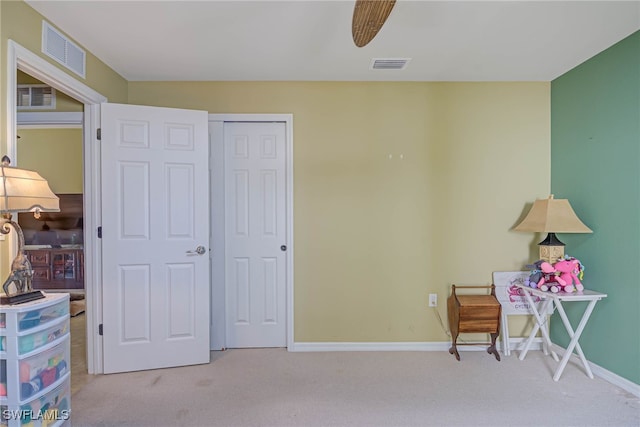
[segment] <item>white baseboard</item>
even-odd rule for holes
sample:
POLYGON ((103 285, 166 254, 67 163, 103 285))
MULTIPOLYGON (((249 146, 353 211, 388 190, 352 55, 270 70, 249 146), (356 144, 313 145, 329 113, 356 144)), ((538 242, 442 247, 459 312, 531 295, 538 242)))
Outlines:
MULTIPOLYGON (((451 346, 451 342, 294 342, 293 346, 289 347, 288 351, 295 352, 322 352, 345 351, 447 351, 451 346)), ((460 352, 467 351, 486 351, 487 345, 459 345, 458 349, 460 352)), ((511 349, 516 350, 524 339, 512 338, 510 344, 511 349)), ((530 350, 538 350, 542 349, 542 341, 537 339, 532 342, 530 350)), ((499 342, 497 342, 498 350, 502 350, 499 342)))
POLYGON ((445 343, 435 342, 431 343, 425 342, 294 342, 293 348, 289 347, 289 351, 296 352, 324 352, 347 351, 447 351, 451 343, 445 343))
MULTIPOLYGON (((640 397, 640 385, 634 383, 600 366, 588 361, 590 369, 594 375, 599 377, 612 384, 621 388, 637 397, 640 397)), ((552 348, 560 357, 566 350, 566 349, 553 343, 552 348)), ((583 370, 582 362, 577 354, 573 353, 571 360, 579 365, 583 370)))
MULTIPOLYGON (((294 342, 293 346, 288 347, 288 351, 295 352, 325 352, 348 351, 447 351, 451 346, 451 342, 294 342)), ((640 386, 604 368, 589 362, 593 374, 621 388, 635 396, 640 397, 640 386)), ((462 345, 458 347, 459 352, 468 351, 486 351, 486 345, 462 345)), ((510 338, 510 349, 517 352, 526 338, 510 338)), ((542 350, 542 338, 535 338, 530 347, 530 350, 542 350)), ((553 343, 552 349, 561 355, 565 349, 553 343)), ((575 353, 572 357, 581 365, 579 357, 575 353)), ((499 350, 503 350, 501 345, 497 345, 499 350)))

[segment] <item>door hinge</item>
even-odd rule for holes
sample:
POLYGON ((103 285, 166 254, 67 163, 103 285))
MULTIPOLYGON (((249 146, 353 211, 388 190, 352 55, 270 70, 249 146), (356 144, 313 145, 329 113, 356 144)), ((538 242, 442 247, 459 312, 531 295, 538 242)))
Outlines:
POLYGON ((98 238, 102 238, 102 226, 99 226, 97 229, 97 234, 98 238))
POLYGON ((97 128, 97 140, 101 140, 101 128, 97 128))
POLYGON ((103 334, 103 324, 99 324, 98 331, 99 335, 102 336, 103 334))

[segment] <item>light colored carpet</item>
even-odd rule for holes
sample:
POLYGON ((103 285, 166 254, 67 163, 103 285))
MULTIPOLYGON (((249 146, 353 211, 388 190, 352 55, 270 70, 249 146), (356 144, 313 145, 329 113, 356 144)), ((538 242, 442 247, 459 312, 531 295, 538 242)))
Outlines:
POLYGON ((85 385, 98 376, 88 374, 87 360, 86 355, 86 317, 83 313, 70 318, 70 330, 71 338, 70 342, 71 360, 71 392, 72 396, 85 385))
POLYGON ((108 426, 309 426, 640 426, 640 399, 599 378, 589 379, 578 365, 570 362, 559 382, 552 381, 552 371, 557 363, 539 351, 531 351, 523 362, 512 355, 499 362, 484 351, 462 352, 460 362, 446 352, 368 352, 290 353, 283 349, 246 349, 212 353, 212 362, 206 365, 98 376, 71 397, 72 423, 73 427, 108 426))

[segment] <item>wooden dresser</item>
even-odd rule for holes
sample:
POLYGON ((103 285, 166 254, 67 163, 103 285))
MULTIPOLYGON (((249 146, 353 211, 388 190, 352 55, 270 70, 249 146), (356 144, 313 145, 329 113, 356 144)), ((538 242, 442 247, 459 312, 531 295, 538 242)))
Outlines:
POLYGON ((25 252, 31 263, 34 272, 33 279, 33 288, 42 290, 53 289, 84 289, 84 252, 82 248, 40 248, 38 249, 26 249, 25 252))
POLYGON ((447 301, 449 327, 452 339, 452 346, 449 350, 449 353, 454 354, 457 360, 461 360, 457 349, 457 345, 473 345, 490 344, 487 352, 494 355, 499 362, 500 357, 496 347, 496 340, 500 333, 501 304, 497 299, 495 293, 495 284, 487 286, 460 286, 452 285, 451 294, 447 301), (458 344, 457 340, 460 333, 489 333, 491 338, 491 343, 470 343, 458 344), (456 289, 464 289, 484 290, 490 289, 490 294, 457 294, 456 289))

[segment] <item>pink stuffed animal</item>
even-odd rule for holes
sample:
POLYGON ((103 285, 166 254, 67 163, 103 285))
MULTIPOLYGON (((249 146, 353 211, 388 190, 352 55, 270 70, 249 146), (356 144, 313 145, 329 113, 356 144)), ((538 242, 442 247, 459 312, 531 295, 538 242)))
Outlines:
POLYGON ((581 283, 578 277, 581 271, 581 264, 577 259, 573 258, 566 258, 568 259, 563 259, 557 262, 553 265, 554 269, 558 272, 560 272, 560 277, 565 283, 565 292, 571 292, 574 290, 566 290, 566 287, 575 285, 575 290, 580 291, 584 290, 584 287, 581 283))
POLYGON ((546 291, 551 291, 552 293, 556 293, 560 291, 564 287, 565 283, 560 277, 554 266, 547 262, 543 262, 540 266, 540 269, 543 273, 541 278, 538 282, 537 286, 539 290, 546 291))
POLYGON ((582 271, 582 265, 577 259, 568 257, 558 261, 552 265, 547 262, 543 262, 540 266, 543 276, 538 283, 538 288, 544 291, 549 291, 556 293, 560 291, 571 292, 575 290, 581 291, 585 288, 581 283, 578 277, 582 271))

